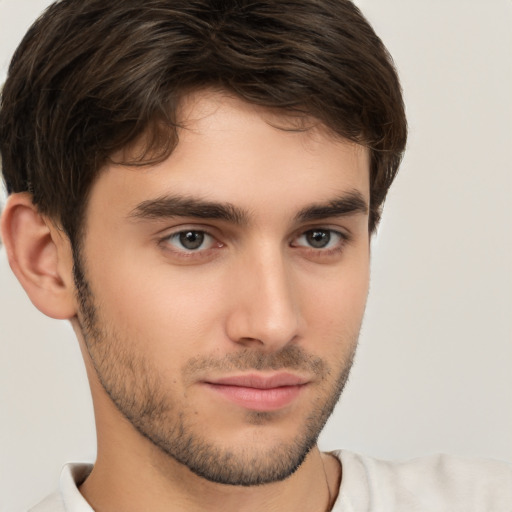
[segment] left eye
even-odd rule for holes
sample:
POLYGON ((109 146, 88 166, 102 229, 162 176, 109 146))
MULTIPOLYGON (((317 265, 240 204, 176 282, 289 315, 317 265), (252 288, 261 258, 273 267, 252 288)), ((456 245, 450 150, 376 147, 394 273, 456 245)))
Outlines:
POLYGON ((203 250, 210 248, 214 245, 215 241, 213 237, 203 231, 193 230, 185 230, 171 235, 166 239, 167 243, 173 246, 173 248, 182 252, 203 250))
POLYGON ((346 238, 340 233, 336 231, 327 229, 312 229, 305 232, 298 237, 293 245, 318 249, 330 249, 340 245, 346 238))

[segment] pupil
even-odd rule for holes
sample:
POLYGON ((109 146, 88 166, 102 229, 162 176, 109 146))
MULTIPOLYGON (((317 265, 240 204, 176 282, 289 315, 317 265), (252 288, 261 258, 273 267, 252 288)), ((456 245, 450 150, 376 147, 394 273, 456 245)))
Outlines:
POLYGON ((192 231, 184 232, 180 234, 179 238, 182 245, 186 248, 192 250, 197 249, 203 244, 204 238, 204 234, 200 232, 192 231))
POLYGON ((326 231, 320 231, 314 230, 316 231, 310 231, 307 236, 308 242, 312 247, 317 248, 322 248, 328 245, 330 241, 330 233, 326 231))

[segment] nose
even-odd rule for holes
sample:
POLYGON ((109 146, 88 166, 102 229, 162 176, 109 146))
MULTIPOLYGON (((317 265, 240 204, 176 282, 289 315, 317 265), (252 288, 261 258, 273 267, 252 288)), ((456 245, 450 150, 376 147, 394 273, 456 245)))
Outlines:
POLYGON ((263 251, 247 257, 234 274, 230 290, 232 292, 231 311, 228 316, 226 329, 229 338, 236 343, 270 352, 279 350, 299 336, 302 325, 301 314, 293 276, 293 271, 279 249, 263 251))

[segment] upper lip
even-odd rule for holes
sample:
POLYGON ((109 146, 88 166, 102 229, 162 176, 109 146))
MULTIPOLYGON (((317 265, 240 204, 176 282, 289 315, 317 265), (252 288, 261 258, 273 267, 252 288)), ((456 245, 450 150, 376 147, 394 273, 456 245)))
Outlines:
POLYGON ((280 373, 270 375, 252 374, 248 374, 229 376, 209 380, 205 381, 209 384, 232 386, 253 388, 262 389, 270 389, 279 387, 305 385, 309 379, 296 375, 282 372, 280 373))

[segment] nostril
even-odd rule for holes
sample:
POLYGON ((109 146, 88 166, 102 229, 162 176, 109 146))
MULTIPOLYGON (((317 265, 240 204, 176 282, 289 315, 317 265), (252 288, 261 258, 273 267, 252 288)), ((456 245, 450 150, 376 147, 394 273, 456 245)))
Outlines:
POLYGON ((238 344, 240 344, 246 347, 256 346, 260 346, 264 345, 264 342, 259 339, 255 338, 247 337, 243 337, 236 340, 238 344))

